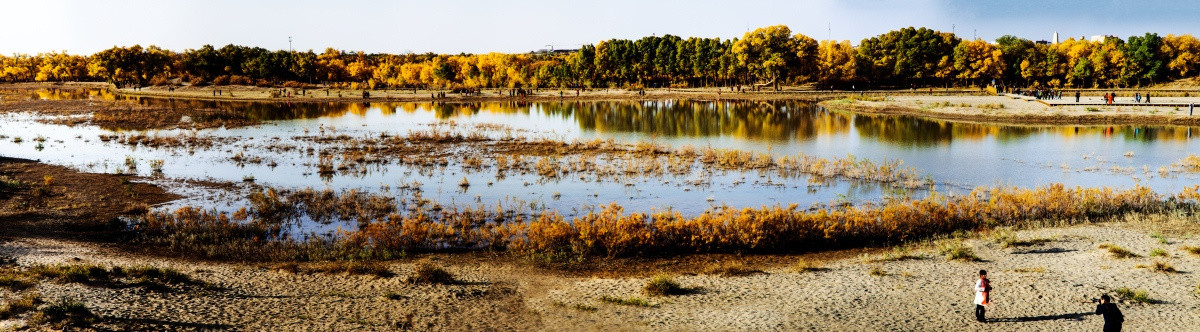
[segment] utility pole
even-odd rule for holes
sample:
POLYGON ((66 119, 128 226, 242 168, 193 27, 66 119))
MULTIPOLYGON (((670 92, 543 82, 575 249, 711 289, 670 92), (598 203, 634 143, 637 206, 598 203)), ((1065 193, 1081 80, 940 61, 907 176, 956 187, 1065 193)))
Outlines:
POLYGON ((832 40, 831 37, 831 22, 827 22, 827 40, 832 40))
POLYGON ((294 50, 292 44, 292 37, 290 36, 288 36, 289 50, 289 52, 294 52, 294 50))
POLYGON ((952 34, 955 34, 956 28, 955 24, 952 24, 952 34))

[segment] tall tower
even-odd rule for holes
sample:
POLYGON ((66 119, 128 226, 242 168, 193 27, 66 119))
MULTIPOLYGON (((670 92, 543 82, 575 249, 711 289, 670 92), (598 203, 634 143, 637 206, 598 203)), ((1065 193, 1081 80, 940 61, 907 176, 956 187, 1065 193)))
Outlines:
POLYGON ((1060 40, 1059 39, 1059 35, 1057 31, 1055 31, 1053 35, 1053 43, 1055 44, 1059 44, 1060 40))

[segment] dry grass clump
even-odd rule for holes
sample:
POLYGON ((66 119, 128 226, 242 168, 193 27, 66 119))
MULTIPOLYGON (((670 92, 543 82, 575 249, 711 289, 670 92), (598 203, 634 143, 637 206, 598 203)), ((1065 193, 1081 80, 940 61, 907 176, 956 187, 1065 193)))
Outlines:
POLYGON ((33 292, 22 294, 19 298, 10 301, 3 306, 0 306, 0 320, 15 317, 35 309, 43 302, 39 294, 33 292))
POLYGON ((430 262, 422 262, 417 264, 413 275, 409 277, 409 282, 423 284, 436 284, 449 285, 459 283, 452 274, 440 266, 430 262))
POLYGON ((6 289, 12 292, 19 292, 33 287, 36 283, 33 277, 26 273, 22 273, 14 269, 9 268, 0 269, 0 289, 6 289))
POLYGON ((997 231, 994 236, 994 241, 1003 248, 1017 247, 1038 245, 1054 241, 1052 239, 1044 238, 1037 238, 1023 239, 1017 236, 1016 233, 1010 230, 997 231))
POLYGON ((650 307, 655 307, 658 305, 653 304, 646 300, 638 297, 634 297, 622 298, 604 295, 598 299, 601 301, 621 305, 641 307, 652 308, 650 307))
POLYGON ((50 303, 32 316, 30 320, 35 324, 44 325, 49 325, 56 328, 77 327, 87 327, 99 320, 99 317, 88 309, 84 303, 78 300, 66 297, 63 297, 58 300, 50 303))
POLYGON ((881 268, 883 267, 878 266, 874 266, 869 270, 868 274, 872 276, 879 277, 884 277, 889 275, 890 274, 881 268))
POLYGON ((1133 253, 1128 250, 1114 244, 1108 243, 1104 243, 1097 246, 1100 249, 1105 249, 1115 258, 1119 258, 1121 259, 1126 258, 1141 257, 1138 255, 1133 253))
POLYGON ((746 265, 742 262, 726 262, 724 263, 712 263, 705 266, 702 272, 703 274, 712 275, 717 275, 725 277, 742 276, 747 276, 764 272, 761 270, 752 268, 746 265))
POLYGON ((382 278, 388 278, 395 275, 385 263, 374 261, 330 261, 325 262, 302 265, 295 263, 286 263, 276 266, 276 269, 286 271, 293 273, 318 273, 335 274, 358 275, 370 275, 382 278))
POLYGON ((1194 246, 1185 246, 1181 247, 1181 251, 1182 250, 1193 255, 1200 256, 1200 247, 1194 246))
POLYGON ((817 262, 805 259, 801 259, 794 263, 791 267, 792 270, 799 273, 829 271, 827 270, 831 270, 822 266, 817 262))
POLYGON ((650 296, 660 296, 683 295, 691 292, 691 290, 683 287, 670 275, 662 274, 658 274, 647 281, 643 288, 643 291, 650 296))
POLYGON ((973 249, 960 242, 946 242, 939 246, 939 253, 946 257, 949 260, 954 260, 972 262, 977 262, 982 260, 974 253, 973 249))
POLYGON ((1139 268, 1145 268, 1155 272, 1166 273, 1174 273, 1178 272, 1169 262, 1156 260, 1152 265, 1138 265, 1134 267, 1139 268))
POLYGON ((115 266, 110 269, 99 265, 89 264, 60 264, 58 265, 39 265, 31 267, 26 273, 37 278, 47 279, 62 283, 77 283, 95 285, 136 285, 156 287, 164 284, 179 285, 203 285, 205 284, 175 269, 145 266, 125 267, 115 266))
POLYGON ((1037 267, 1019 268, 1011 270, 1014 272, 1023 273, 1045 273, 1047 270, 1043 267, 1037 267))

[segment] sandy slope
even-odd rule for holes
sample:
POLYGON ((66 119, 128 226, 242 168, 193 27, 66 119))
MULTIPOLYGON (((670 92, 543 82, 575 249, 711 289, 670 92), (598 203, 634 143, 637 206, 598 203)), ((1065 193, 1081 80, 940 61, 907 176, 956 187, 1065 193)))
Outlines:
POLYGON ((640 292, 646 278, 585 278, 501 264, 460 264, 447 267, 467 283, 449 286, 415 285, 404 282, 411 263, 393 263, 394 278, 317 274, 296 274, 257 267, 132 257, 90 245, 47 240, 13 240, 0 244, 0 255, 15 257, 20 265, 83 261, 127 266, 145 264, 176 267, 218 288, 157 293, 139 288, 115 289, 45 282, 37 288, 45 298, 78 297, 107 319, 101 326, 163 329, 318 330, 395 330, 409 325, 419 330, 751 330, 909 330, 928 331, 1001 329, 1023 331, 1098 329, 1102 320, 1088 313, 1095 307, 1086 300, 1120 287, 1148 290, 1156 304, 1121 303, 1129 332, 1178 330, 1200 325, 1200 295, 1196 295, 1200 258, 1179 250, 1182 245, 1199 245, 1194 222, 1180 226, 1184 233, 1168 233, 1169 245, 1152 238, 1145 223, 1135 222, 1020 231, 1019 238, 1048 238, 1054 241, 1030 246, 1002 248, 987 237, 965 241, 985 262, 945 261, 932 246, 912 248, 911 253, 926 256, 915 260, 880 262, 875 255, 824 262, 825 271, 800 273, 783 266, 765 268, 766 272, 742 277, 685 274, 677 279, 694 294, 666 297, 647 297, 640 292), (991 270, 995 304, 988 313, 994 321, 986 325, 972 321, 971 288, 977 269, 991 270), (601 296, 641 297, 658 306, 647 308, 600 302, 601 296), (1113 242, 1143 257, 1117 260, 1096 245, 1113 242), (1167 275, 1134 266, 1164 259, 1182 272, 1167 275), (1154 247, 1167 250, 1170 258, 1146 257, 1154 247), (875 277, 868 272, 877 267, 889 275, 875 277), (387 299, 386 293, 402 294, 399 299, 387 299))

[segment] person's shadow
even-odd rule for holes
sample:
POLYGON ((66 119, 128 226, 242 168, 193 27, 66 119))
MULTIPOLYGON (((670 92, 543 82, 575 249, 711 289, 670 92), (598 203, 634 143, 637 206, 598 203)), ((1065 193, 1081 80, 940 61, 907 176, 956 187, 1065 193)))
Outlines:
POLYGON ((1053 315, 1034 316, 1026 317, 1000 318, 992 319, 988 319, 989 322, 1030 322, 1054 320, 1071 320, 1080 321, 1084 319, 1084 317, 1094 314, 1094 312, 1080 312, 1082 313, 1077 313, 1053 315))

